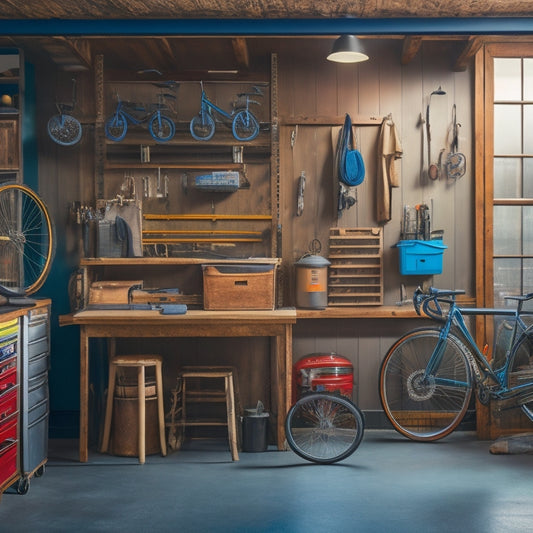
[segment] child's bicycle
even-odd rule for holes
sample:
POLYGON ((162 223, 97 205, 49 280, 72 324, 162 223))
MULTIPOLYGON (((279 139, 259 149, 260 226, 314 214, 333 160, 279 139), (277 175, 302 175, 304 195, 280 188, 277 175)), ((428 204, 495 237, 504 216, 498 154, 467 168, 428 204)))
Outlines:
POLYGON ((524 303, 533 298, 533 293, 522 296, 506 297, 517 302, 516 309, 459 308, 455 301, 457 295, 465 293, 461 290, 440 290, 432 287, 427 294, 419 288, 414 293, 413 302, 418 315, 422 313, 443 324, 439 327, 425 327, 414 330, 401 337, 389 350, 382 362, 379 381, 380 398, 386 415, 396 430, 408 438, 419 441, 434 441, 451 433, 461 422, 469 406, 473 387, 477 387, 479 401, 486 405, 492 399, 500 410, 518 407, 533 421, 533 326, 528 326, 524 321, 524 317, 533 313, 523 309, 524 303), (477 346, 464 320, 464 315, 502 315, 512 318, 512 324, 505 322, 510 329, 508 346, 503 357, 490 363, 484 354, 477 346))
POLYGON ((47 123, 47 132, 51 139, 58 144, 65 146, 71 146, 76 144, 80 141, 82 134, 82 126, 78 119, 71 115, 76 105, 76 79, 72 78, 72 101, 69 103, 56 103, 58 114, 52 116, 47 123))
POLYGON ((322 464, 331 464, 342 460, 350 456, 358 447, 363 437, 364 431, 364 418, 358 407, 346 397, 331 392, 310 392, 302 396, 290 409, 285 420, 285 429, 288 446, 299 456, 309 461, 322 464))
MULTIPOLYGON (((163 93, 158 94, 158 102, 152 105, 147 109, 142 105, 134 103, 122 101, 117 92, 117 105, 113 114, 105 123, 104 128, 105 134, 108 139, 117 142, 122 141, 126 136, 128 129, 128 123, 135 125, 147 125, 149 133, 154 140, 158 142, 168 142, 174 137, 176 128, 173 120, 162 112, 169 108, 165 102, 166 99, 176 99, 175 94, 163 93)), ((162 88, 170 86, 166 84, 157 85, 162 88)))
POLYGON ((210 140, 213 136, 215 132, 215 118, 217 115, 224 121, 231 124, 232 131, 234 138, 240 141, 250 141, 256 138, 260 129, 259 122, 249 108, 250 104, 259 104, 259 102, 250 98, 253 96, 263 96, 261 89, 254 85, 252 93, 241 93, 237 95, 238 99, 237 103, 231 113, 226 112, 211 101, 207 96, 203 87, 203 82, 201 82, 201 107, 199 113, 190 121, 190 132, 193 138, 197 140, 206 141, 210 140))

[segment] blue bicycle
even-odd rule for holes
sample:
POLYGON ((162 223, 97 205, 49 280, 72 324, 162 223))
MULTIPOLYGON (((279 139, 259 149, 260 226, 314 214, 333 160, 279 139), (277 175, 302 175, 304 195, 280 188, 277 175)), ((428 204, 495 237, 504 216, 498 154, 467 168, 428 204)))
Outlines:
POLYGON ((506 297, 517 302, 516 309, 459 308, 455 300, 457 295, 465 293, 460 290, 442 290, 430 288, 428 294, 417 288, 412 301, 418 314, 422 313, 443 324, 437 328, 426 327, 411 331, 395 342, 386 355, 381 365, 379 385, 380 398, 386 415, 396 430, 408 438, 418 441, 434 441, 451 433, 461 422, 469 406, 474 384, 477 388, 479 401, 486 406, 492 400, 499 411, 520 407, 529 419, 533 421, 533 326, 526 323, 524 317, 532 318, 533 313, 523 308, 525 303, 533 299, 533 293, 521 296, 506 297), (496 338, 495 354, 490 362, 476 344, 466 325, 463 315, 479 315, 506 316, 496 338))
POLYGON ((143 106, 134 103, 122 101, 117 92, 117 105, 113 114, 105 123, 104 127, 106 137, 112 141, 119 142, 125 138, 128 130, 128 123, 135 125, 142 125, 147 124, 148 129, 151 136, 156 142, 168 142, 174 137, 176 128, 173 120, 161 112, 169 107, 163 102, 167 98, 176 98, 171 94, 159 94, 157 103, 152 105, 152 108, 148 110, 143 106))
POLYGON ((217 115, 227 124, 231 123, 231 127, 234 138, 240 141, 250 141, 256 138, 259 132, 259 122, 249 108, 250 104, 261 104, 257 101, 252 99, 253 96, 263 96, 261 89, 254 85, 252 93, 241 93, 237 95, 238 99, 237 103, 231 113, 226 112, 211 101, 207 96, 203 86, 203 82, 201 82, 201 107, 199 113, 190 121, 190 131, 193 138, 197 140, 206 141, 210 140, 213 136, 216 128, 215 119, 217 115))

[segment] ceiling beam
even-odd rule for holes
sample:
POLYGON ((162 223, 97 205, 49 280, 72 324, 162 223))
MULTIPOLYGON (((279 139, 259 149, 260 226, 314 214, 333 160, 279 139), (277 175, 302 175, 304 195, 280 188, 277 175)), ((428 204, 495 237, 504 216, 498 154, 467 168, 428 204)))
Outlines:
POLYGON ((466 70, 468 64, 483 45, 485 41, 484 37, 475 36, 471 36, 468 40, 466 45, 461 53, 457 59, 454 66, 454 70, 460 72, 466 70))
POLYGON ((250 66, 249 61, 249 53, 247 44, 244 38, 239 37, 232 39, 232 44, 233 50, 237 64, 238 69, 248 71, 250 66))
POLYGON ((401 58, 401 64, 406 65, 410 63, 419 51, 421 47, 422 41, 422 36, 407 36, 403 42, 403 46, 401 58))

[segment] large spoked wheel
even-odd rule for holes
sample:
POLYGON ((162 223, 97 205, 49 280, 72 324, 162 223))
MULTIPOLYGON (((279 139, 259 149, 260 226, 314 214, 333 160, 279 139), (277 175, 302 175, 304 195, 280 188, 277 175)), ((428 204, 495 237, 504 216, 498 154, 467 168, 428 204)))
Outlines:
POLYGON ((193 138, 197 140, 207 141, 211 139, 215 132, 215 121, 213 117, 207 112, 201 112, 191 119, 190 126, 190 132, 193 138))
POLYGON ((410 439, 418 441, 432 441, 437 440, 449 434, 459 425, 468 408, 472 392, 472 380, 470 367, 466 354, 468 350, 460 340, 450 334, 445 343, 440 364, 432 373, 426 376, 426 367, 439 338, 439 329, 424 329, 410 332, 398 340, 390 349, 382 362, 379 384, 381 402, 386 415, 396 430, 410 439))
POLYGON ((286 438, 291 449, 302 458, 316 463, 329 464, 345 459, 355 451, 361 442, 364 431, 364 421, 362 413, 352 402, 343 397, 325 393, 314 393, 302 397, 290 409, 285 422, 286 438))
POLYGON ((0 294, 7 297, 29 295, 37 291, 45 281, 52 264, 55 246, 54 229, 49 213, 44 203, 31 189, 23 185, 11 184, 0 187, 0 294))
POLYGON ((249 141, 254 139, 259 134, 259 124, 255 116, 249 111, 245 109, 236 113, 232 122, 232 131, 233 135, 237 140, 244 141, 249 141))
MULTIPOLYGON (((512 388, 521 385, 533 382, 533 328, 529 328, 520 338, 514 347, 510 357, 511 357, 507 381, 508 388, 512 388)), ((522 405, 521 408, 528 418, 533 421, 533 400, 522 405)))
POLYGON ((127 120, 124 114, 119 111, 109 118, 106 122, 104 126, 105 134, 107 138, 113 141, 118 142, 122 141, 125 137, 128 129, 127 120))
POLYGON ((169 118, 163 115, 156 115, 149 121, 149 131, 152 138, 158 142, 165 142, 170 141, 174 137, 175 133, 175 123, 169 118))
POLYGON ((65 146, 69 146, 77 144, 80 140, 82 135, 82 127, 80 122, 75 118, 70 115, 64 114, 59 114, 51 117, 47 124, 47 130, 51 139, 58 144, 65 146))

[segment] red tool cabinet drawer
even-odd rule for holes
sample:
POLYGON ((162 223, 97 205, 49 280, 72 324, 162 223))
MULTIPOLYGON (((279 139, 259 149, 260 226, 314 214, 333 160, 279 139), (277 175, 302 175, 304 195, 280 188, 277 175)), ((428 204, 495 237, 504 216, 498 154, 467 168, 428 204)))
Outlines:
POLYGON ((17 398, 18 386, 16 386, 0 395, 0 421, 5 419, 17 411, 17 398))
POLYGON ((17 439, 9 439, 0 445, 0 484, 1 484, 17 472, 17 439))
POLYGON ((5 441, 9 439, 17 439, 17 427, 18 415, 16 412, 11 415, 0 422, 0 446, 5 441))

